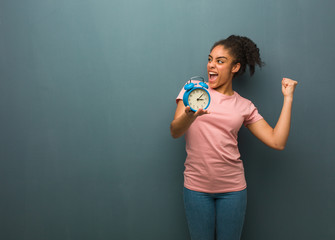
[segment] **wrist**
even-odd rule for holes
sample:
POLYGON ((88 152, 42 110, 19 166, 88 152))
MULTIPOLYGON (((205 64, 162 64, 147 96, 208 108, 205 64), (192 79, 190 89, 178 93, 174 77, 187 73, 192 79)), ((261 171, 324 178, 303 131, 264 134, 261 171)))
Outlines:
POLYGON ((288 96, 284 96, 284 101, 287 102, 293 102, 293 96, 287 95, 288 96))

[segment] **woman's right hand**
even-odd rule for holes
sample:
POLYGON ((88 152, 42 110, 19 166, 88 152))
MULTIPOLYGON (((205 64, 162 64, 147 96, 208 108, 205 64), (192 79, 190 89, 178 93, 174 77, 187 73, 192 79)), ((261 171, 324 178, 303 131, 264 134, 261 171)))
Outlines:
POLYGON ((185 106, 185 112, 188 117, 195 118, 199 116, 201 116, 205 114, 209 114, 209 111, 207 110, 201 109, 201 108, 199 109, 195 112, 192 111, 188 105, 186 108, 185 106))

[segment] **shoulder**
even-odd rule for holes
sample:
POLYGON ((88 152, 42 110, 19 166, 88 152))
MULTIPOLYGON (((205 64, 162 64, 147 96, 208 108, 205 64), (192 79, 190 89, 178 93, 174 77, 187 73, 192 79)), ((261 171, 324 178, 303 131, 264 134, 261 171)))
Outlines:
POLYGON ((240 110, 243 115, 248 116, 258 113, 257 107, 256 107, 252 101, 246 98, 241 96, 237 93, 236 94, 236 108, 240 110))
POLYGON ((241 103, 242 104, 248 105, 252 104, 252 101, 242 96, 238 93, 235 91, 235 93, 237 101, 241 103))

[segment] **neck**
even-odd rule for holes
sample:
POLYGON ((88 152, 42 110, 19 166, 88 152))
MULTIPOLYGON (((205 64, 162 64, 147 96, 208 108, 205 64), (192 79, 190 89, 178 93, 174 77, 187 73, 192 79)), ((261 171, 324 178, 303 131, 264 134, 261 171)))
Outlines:
POLYGON ((232 86, 232 81, 228 81, 228 82, 217 88, 215 90, 222 94, 230 96, 232 96, 234 93, 232 86))

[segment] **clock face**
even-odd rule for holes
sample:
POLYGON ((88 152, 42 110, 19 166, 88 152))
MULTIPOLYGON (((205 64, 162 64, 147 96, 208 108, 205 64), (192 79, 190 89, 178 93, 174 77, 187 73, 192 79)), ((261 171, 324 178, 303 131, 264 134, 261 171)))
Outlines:
POLYGON ((196 88, 189 94, 188 98, 188 102, 191 108, 196 111, 197 110, 201 108, 204 109, 208 106, 210 99, 208 94, 207 91, 201 88, 196 88))

